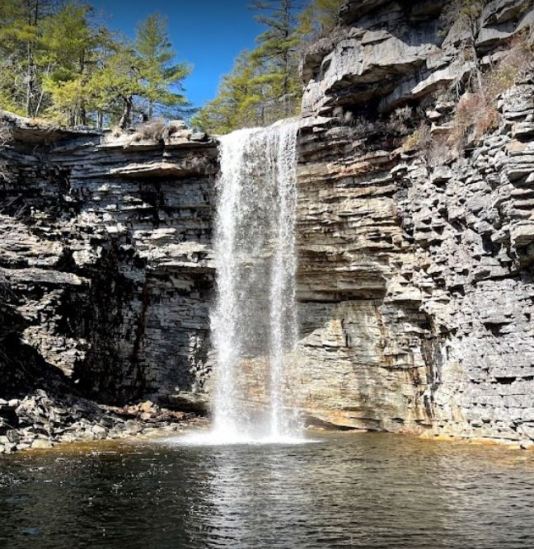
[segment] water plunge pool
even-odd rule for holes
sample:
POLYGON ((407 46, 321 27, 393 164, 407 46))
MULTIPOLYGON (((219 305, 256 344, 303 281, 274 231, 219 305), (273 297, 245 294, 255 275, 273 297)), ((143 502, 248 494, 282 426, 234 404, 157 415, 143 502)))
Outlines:
POLYGON ((442 548, 508 548, 533 547, 534 541, 534 454, 502 447, 431 441, 386 434, 318 434, 316 444, 278 445, 181 446, 158 443, 102 443, 91 446, 76 446, 0 457, 0 546, 12 549, 31 547, 48 548, 79 547, 118 548, 291 547, 442 548))

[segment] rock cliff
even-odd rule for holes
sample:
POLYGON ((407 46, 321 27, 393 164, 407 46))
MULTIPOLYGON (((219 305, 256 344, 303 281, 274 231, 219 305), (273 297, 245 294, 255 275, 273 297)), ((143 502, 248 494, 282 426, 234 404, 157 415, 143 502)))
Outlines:
POLYGON ((214 277, 209 255, 212 215, 213 179, 217 171, 217 153, 215 141, 179 126, 157 140, 137 133, 118 136, 80 133, 67 135, 53 128, 28 128, 15 119, 11 145, 2 150, 5 168, 1 191, 1 220, 0 269, 11 296, 3 302, 7 312, 22 321, 2 326, 34 350, 42 361, 72 381, 82 393, 103 402, 122 403, 147 395, 169 393, 201 383, 208 347, 208 303, 214 277))
POLYGON ((300 288, 303 334, 300 344, 299 397, 304 406, 329 423, 353 427, 462 435, 469 437, 519 440, 527 444, 533 435, 534 343, 533 305, 534 213, 533 205, 534 101, 532 50, 526 55, 517 83, 499 95, 493 126, 480 136, 467 126, 461 147, 454 140, 464 90, 468 89, 467 75, 486 74, 522 40, 532 40, 533 5, 529 1, 488 1, 474 22, 475 30, 467 37, 460 16, 445 2, 346 1, 338 30, 309 49, 302 68, 305 81, 304 112, 309 118, 302 129, 299 189, 300 288))
MULTIPOLYGON (((496 0, 486 3, 467 26, 460 4, 441 1, 346 1, 336 30, 310 47, 303 57, 302 72, 305 87, 299 145, 298 186, 299 291, 301 338, 291 364, 288 398, 305 411, 312 422, 335 427, 501 439, 528 445, 534 440, 534 282, 534 73, 531 57, 508 58, 532 38, 534 10, 530 0, 496 0), (490 108, 491 124, 468 118, 471 81, 497 72, 503 66, 521 66, 490 108)), ((124 404, 146 398, 177 406, 199 407, 209 388, 209 314, 214 278, 211 253, 217 156, 217 141, 175 123, 155 133, 146 129, 118 135, 45 127, 4 115, 11 139, 0 151, 0 374, 3 380, 0 398, 21 397, 31 388, 48 385, 108 404, 124 404)))

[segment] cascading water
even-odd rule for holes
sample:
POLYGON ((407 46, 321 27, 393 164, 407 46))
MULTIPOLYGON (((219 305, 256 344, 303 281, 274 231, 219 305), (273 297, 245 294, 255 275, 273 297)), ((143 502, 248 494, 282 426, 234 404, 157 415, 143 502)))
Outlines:
POLYGON ((277 157, 276 170, 272 178, 276 185, 276 194, 278 199, 277 217, 275 223, 274 249, 271 270, 270 311, 270 330, 271 402, 271 436, 288 435, 291 429, 289 418, 283 414, 284 406, 282 388, 284 377, 284 353, 294 348, 297 338, 297 325, 295 292, 296 260, 295 236, 296 200, 296 129, 294 124, 278 129, 277 157))
POLYGON ((218 182, 218 203, 215 242, 215 253, 217 273, 217 296, 212 318, 212 332, 216 364, 215 377, 213 438, 222 442, 259 441, 287 441, 298 434, 293 415, 284 404, 283 388, 286 358, 295 346, 297 334, 295 291, 296 256, 294 231, 296 203, 296 151, 297 123, 287 122, 267 128, 249 129, 237 131, 221 139, 221 175, 218 182), (252 419, 243 386, 246 375, 246 364, 262 356, 268 369, 266 393, 269 411, 261 420, 256 416, 252 419))

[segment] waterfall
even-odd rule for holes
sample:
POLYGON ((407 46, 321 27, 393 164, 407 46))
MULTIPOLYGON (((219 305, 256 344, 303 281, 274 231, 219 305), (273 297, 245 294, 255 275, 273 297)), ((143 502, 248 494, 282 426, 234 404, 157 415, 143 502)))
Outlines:
POLYGON ((284 402, 284 376, 287 356, 294 348, 297 336, 295 289, 296 259, 295 240, 297 123, 286 122, 267 128, 243 129, 221 138, 221 174, 217 184, 218 197, 215 241, 215 258, 217 273, 217 296, 211 320, 213 346, 215 351, 214 432, 221 440, 233 441, 265 439, 272 441, 286 439, 295 435, 295 421, 284 402), (268 370, 265 377, 267 381, 266 396, 269 413, 253 417, 243 386, 252 363, 262 358, 268 370))

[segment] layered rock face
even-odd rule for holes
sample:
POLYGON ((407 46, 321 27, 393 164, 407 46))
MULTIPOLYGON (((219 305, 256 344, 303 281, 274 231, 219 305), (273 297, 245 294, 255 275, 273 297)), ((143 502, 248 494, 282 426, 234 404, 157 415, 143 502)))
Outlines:
MULTIPOLYGON (((299 262, 298 285, 301 337, 290 363, 286 399, 306 412, 313 422, 334 427, 452 435, 510 440, 527 445, 534 440, 534 216, 534 70, 527 71, 498 99, 495 124, 482 135, 468 135, 460 148, 452 143, 459 97, 470 81, 501 60, 514 37, 528 31, 534 17, 529 0, 488 1, 467 33, 464 20, 445 1, 347 0, 337 29, 309 49, 302 62, 305 88, 299 144, 297 233, 299 262)), ((101 402, 119 404, 149 397, 164 403, 180 392, 191 392, 205 400, 210 372, 209 312, 214 284, 211 246, 218 165, 216 141, 176 125, 157 135, 73 132, 41 127, 7 117, 14 140, 0 151, 0 354, 1 398, 11 398, 45 385, 53 385, 59 393, 72 390, 101 402)), ((261 359, 252 359, 249 389, 256 400, 265 400, 266 369, 261 359)))
POLYGON ((408 283, 402 273, 413 271, 416 261, 398 218, 395 181, 391 171, 396 165, 395 156, 386 151, 365 149, 365 139, 358 139, 352 128, 335 127, 315 127, 303 133, 299 186, 299 296, 303 339, 299 343, 300 382, 295 384, 304 407, 324 421, 348 427, 395 430, 427 421, 429 402, 424 398, 430 382, 427 375, 435 341, 431 334, 430 318, 420 309, 422 292, 408 283))
POLYGON ((527 442, 534 436, 534 325, 531 318, 534 304, 533 266, 534 236, 533 198, 534 112, 532 71, 500 98, 498 127, 468 145, 466 152, 452 154, 446 137, 452 132, 455 102, 450 100, 449 83, 460 87, 474 66, 495 63, 510 44, 505 40, 527 26, 534 16, 531 2, 496 1, 487 3, 478 20, 474 41, 465 46, 460 24, 443 33, 443 22, 451 17, 445 2, 347 2, 342 12, 343 25, 331 36, 312 47, 305 58, 303 72, 306 83, 304 110, 309 117, 301 136, 299 224, 300 258, 299 284, 304 338, 300 343, 298 399, 318 417, 335 425, 504 439, 527 442), (433 126, 428 145, 417 149, 404 146, 393 120, 408 106, 412 117, 433 126))
MULTIPOLYGON (((1 328, 36 355, 37 371, 57 371, 80 392, 101 402, 122 403, 143 396, 154 396, 198 388, 203 382, 208 345, 208 305, 214 276, 209 255, 213 209, 213 179, 217 171, 217 151, 214 141, 176 125, 157 138, 140 134, 118 136, 81 133, 67 134, 57 129, 25 127, 25 123, 11 119, 13 143, 1 152, 6 167, 1 189, 0 267, 8 289, 4 302, 5 312, 21 320, 1 328)), ((14 392, 29 381, 9 367, 14 392)))
POLYGON ((318 41, 304 56, 302 73, 305 84, 303 114, 331 114, 336 106, 353 111, 375 109, 381 112, 389 112, 396 107, 411 102, 419 102, 445 86, 459 81, 479 64, 495 61, 485 56, 498 50, 505 42, 523 29, 528 29, 534 22, 533 6, 531 0, 493 0, 479 3, 466 0, 451 2, 440 0, 393 1, 389 0, 346 0, 341 12, 341 25, 326 38, 318 41), (479 15, 475 12, 477 4, 484 5, 479 15), (473 20, 468 19, 466 14, 472 14, 473 20), (472 26, 477 26, 473 37, 472 26))

